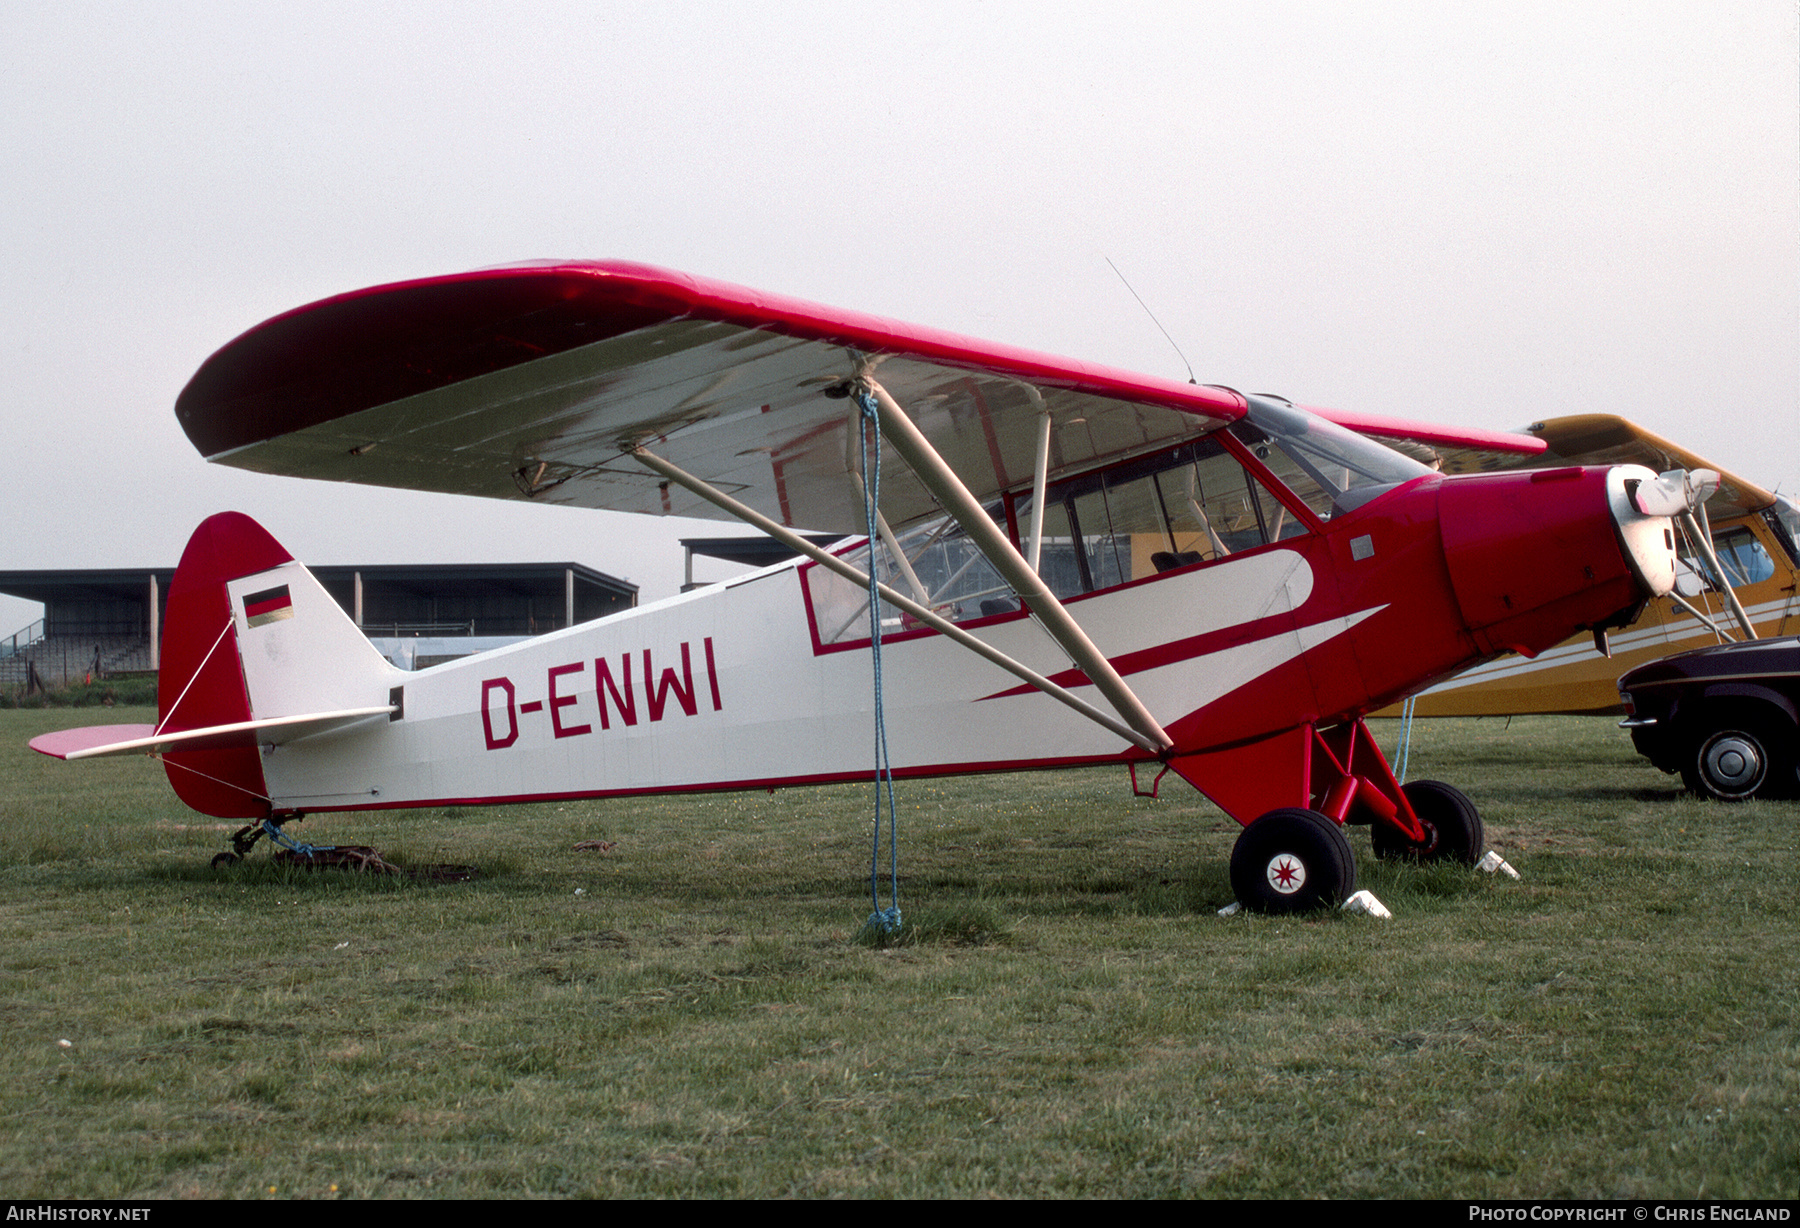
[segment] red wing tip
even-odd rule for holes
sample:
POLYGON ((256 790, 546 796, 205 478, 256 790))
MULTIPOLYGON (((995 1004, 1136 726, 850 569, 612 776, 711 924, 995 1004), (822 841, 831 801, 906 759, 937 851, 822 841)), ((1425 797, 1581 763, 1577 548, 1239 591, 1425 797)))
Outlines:
POLYGON ((148 737, 155 733, 154 725, 138 724, 122 724, 84 727, 50 732, 31 739, 29 749, 64 760, 72 753, 148 737))

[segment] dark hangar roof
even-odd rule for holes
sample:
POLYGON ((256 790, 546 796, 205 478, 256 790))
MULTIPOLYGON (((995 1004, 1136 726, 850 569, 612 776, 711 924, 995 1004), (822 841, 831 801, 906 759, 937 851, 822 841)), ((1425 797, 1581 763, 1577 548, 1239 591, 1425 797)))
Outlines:
MULTIPOLYGON (((795 552, 773 538, 759 534, 752 536, 702 537, 679 539, 682 546, 691 554, 723 560, 760 568, 784 561, 795 556, 795 552)), ((800 534, 804 539, 819 547, 828 547, 843 539, 841 534, 800 534)))
MULTIPOLYGON (((356 615, 356 582, 361 575, 363 624, 428 623, 471 623, 475 634, 531 634, 565 625, 572 588, 575 622, 586 621, 636 605, 637 585, 575 562, 538 563, 345 565, 312 567, 312 573, 349 614, 356 615)), ((160 605, 165 603, 174 568, 110 568, 0 571, 0 593, 44 604, 48 634, 140 634, 147 630, 146 605, 153 577, 160 605)))

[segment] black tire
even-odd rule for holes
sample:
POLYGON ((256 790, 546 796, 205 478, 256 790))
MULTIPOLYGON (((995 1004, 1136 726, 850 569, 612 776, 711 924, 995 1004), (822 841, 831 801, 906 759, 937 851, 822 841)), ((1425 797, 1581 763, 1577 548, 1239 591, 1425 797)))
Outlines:
POLYGON ((1230 876, 1236 898, 1250 911, 1268 914, 1295 913, 1338 905, 1354 891, 1356 875, 1354 854, 1340 826, 1324 815, 1310 809, 1286 808, 1269 811, 1247 826, 1236 842, 1231 856, 1230 876))
POLYGON ((1727 803, 1759 798, 1787 798, 1796 794, 1796 732, 1754 712, 1726 711, 1709 720, 1690 740, 1681 773, 1685 786, 1696 795, 1727 803))
POLYGON ((221 852, 212 858, 210 867, 216 870, 234 865, 241 862, 242 858, 234 852, 221 852))
POLYGON ((1444 782, 1421 780, 1403 785, 1402 790, 1425 828, 1426 841, 1417 845, 1390 824, 1378 820, 1371 825, 1371 842, 1375 856, 1383 858, 1407 858, 1423 862, 1451 860, 1473 867, 1480 858, 1484 843, 1484 828, 1477 809, 1465 794, 1444 782))

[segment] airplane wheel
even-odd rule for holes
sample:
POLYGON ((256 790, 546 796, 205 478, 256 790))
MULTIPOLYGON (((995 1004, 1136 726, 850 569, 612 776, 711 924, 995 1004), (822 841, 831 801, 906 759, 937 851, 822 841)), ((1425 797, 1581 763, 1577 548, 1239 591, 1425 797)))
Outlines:
POLYGON ((211 867, 216 870, 237 864, 243 860, 236 852, 223 852, 216 855, 211 861, 211 867))
POLYGON ((1235 843, 1230 865, 1231 884, 1238 900, 1249 910, 1270 915, 1300 912, 1340 904, 1355 888, 1355 859, 1349 843, 1340 826, 1316 810, 1285 808, 1268 812, 1248 825, 1235 843))
POLYGON ((1476 807, 1462 792, 1442 782, 1423 780, 1408 783, 1401 788, 1425 828, 1426 841, 1416 845, 1402 833, 1388 824, 1378 821, 1371 826, 1371 841, 1375 855, 1384 858, 1408 858, 1420 861, 1453 860, 1472 867, 1480 859, 1484 842, 1484 829, 1476 807))
POLYGON ((1768 723, 1742 713, 1732 713, 1712 725, 1694 742, 1681 777, 1689 790, 1700 796, 1728 802, 1742 801, 1755 797, 1785 797, 1794 794, 1795 766, 1793 753, 1768 723))

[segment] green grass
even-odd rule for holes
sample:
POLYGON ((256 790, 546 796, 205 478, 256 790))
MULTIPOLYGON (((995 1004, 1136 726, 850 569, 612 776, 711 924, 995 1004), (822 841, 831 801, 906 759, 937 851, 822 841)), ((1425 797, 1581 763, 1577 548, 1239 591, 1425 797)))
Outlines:
POLYGON ((11 1197, 882 1196, 1794 1197, 1800 1184, 1800 874, 1794 854, 1800 805, 1704 805, 1646 766, 1608 719, 1421 722, 1412 775, 1447 779, 1468 791, 1523 881, 1375 863, 1357 832, 1360 875, 1396 918, 1219 919, 1235 825, 1170 776, 1161 801, 1131 797, 1123 772, 1087 771, 901 785, 902 939, 875 947, 852 941, 869 912, 866 788, 308 818, 300 837, 375 845, 394 861, 477 863, 479 882, 443 885, 278 870, 261 850, 234 871, 207 868, 231 828, 183 809, 148 760, 55 763, 22 749, 30 733, 81 722, 81 712, 5 712, 0 729, 0 1185, 11 1197), (609 853, 572 852, 586 838, 617 842, 609 853))
POLYGON ((157 677, 152 674, 134 674, 75 684, 65 688, 26 695, 20 686, 0 688, 0 709, 16 708, 31 709, 81 707, 107 707, 137 705, 155 706, 157 699, 157 677))

